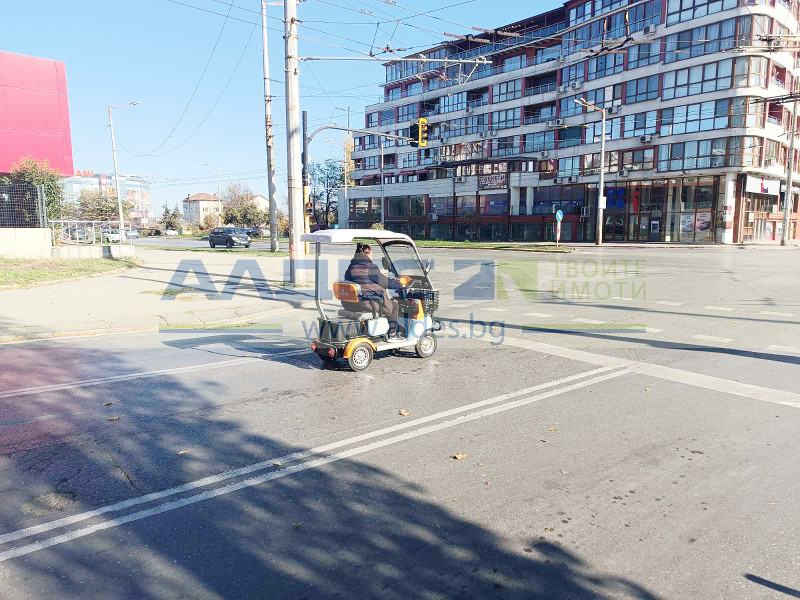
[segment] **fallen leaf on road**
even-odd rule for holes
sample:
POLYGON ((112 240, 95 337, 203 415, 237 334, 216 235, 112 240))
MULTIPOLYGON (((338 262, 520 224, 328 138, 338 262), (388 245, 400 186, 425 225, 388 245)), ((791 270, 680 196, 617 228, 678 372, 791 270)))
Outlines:
POLYGON ((182 450, 178 452, 178 455, 181 455, 189 453, 189 450, 182 450))
POLYGON ((477 462, 477 466, 479 467, 483 467, 484 465, 484 464, 479 462, 478 464, 477 462))
POLYGON ((558 430, 557 428, 553 427, 549 428, 549 431, 552 432, 557 432, 558 430))
POLYGON ((488 480, 484 482, 486 486, 490 485, 491 480, 488 480))
POLYGON ((462 460, 466 458, 467 456, 467 454, 463 453, 458 453, 454 455, 450 458, 457 460, 462 460))
POLYGON ((524 548, 524 552, 528 553, 532 553, 533 551, 532 549, 528 547, 529 548, 524 548))
POLYGON ((411 415, 412 414, 408 411, 404 409, 400 409, 398 412, 400 416, 402 416, 406 417, 411 415))
POLYGON ((303 524, 302 522, 298 522, 294 524, 294 529, 299 530, 303 528, 303 524))
POLYGON ((109 402, 105 402, 101 405, 105 406, 109 406, 113 404, 113 402, 107 401, 109 402))
POLYGON ((651 388, 645 388, 645 391, 648 392, 652 391, 651 388))
POLYGON ((537 508, 536 507, 535 512, 540 512, 540 510, 541 509, 537 508))
POLYGON ((120 419, 120 416, 113 416, 115 417, 110 417, 106 420, 111 421, 116 421, 120 419))
POLYGON ((553 528, 546 527, 545 529, 544 527, 544 531, 549 532, 553 531, 553 528))

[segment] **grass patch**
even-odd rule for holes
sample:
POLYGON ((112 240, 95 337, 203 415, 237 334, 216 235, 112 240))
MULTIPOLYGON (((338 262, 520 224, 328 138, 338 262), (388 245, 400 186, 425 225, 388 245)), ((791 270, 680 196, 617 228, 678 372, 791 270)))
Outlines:
POLYGON ((285 251, 277 251, 273 252, 268 250, 259 250, 240 248, 226 249, 228 248, 212 248, 176 247, 170 246, 150 245, 144 246, 138 247, 142 250, 156 250, 171 251, 194 252, 229 253, 244 254, 265 257, 288 257, 289 253, 285 251))
POLYGON ((89 259, 20 259, 0 258, 0 286, 15 285, 23 286, 52 281, 74 279, 94 275, 98 275, 123 268, 134 268, 140 266, 135 260, 121 259, 93 258, 89 259))

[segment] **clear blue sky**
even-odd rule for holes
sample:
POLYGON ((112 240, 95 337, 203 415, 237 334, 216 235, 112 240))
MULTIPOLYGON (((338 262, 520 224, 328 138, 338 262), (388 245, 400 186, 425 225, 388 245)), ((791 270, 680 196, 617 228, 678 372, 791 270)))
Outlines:
MULTIPOLYGON (((75 2, 45 0, 38 2, 2 2, 0 20, 3 24, 2 50, 59 60, 66 63, 75 169, 113 173, 106 106, 138 101, 140 105, 115 111, 115 130, 118 139, 120 172, 149 176, 154 210, 166 202, 173 207, 189 193, 216 192, 215 171, 202 163, 210 162, 220 167, 222 183, 239 179, 266 196, 261 30, 250 24, 260 20, 260 0, 235 0, 226 22, 229 0, 179 0, 183 6, 166 0, 82 0, 75 2), (219 42, 187 113, 170 136, 196 86, 221 30, 219 42), (199 129, 201 123, 219 97, 219 102, 199 129), (219 96, 233 72, 228 88, 219 96), (148 156, 166 139, 154 156, 148 156)), ((374 39, 374 47, 427 47, 444 38, 435 32, 468 33, 461 25, 488 27, 503 25, 562 4, 554 0, 531 2, 520 0, 403 0, 392 6, 379 0, 306 0, 299 5, 301 56, 358 56, 353 50, 369 52, 374 39), (425 16, 414 16, 407 8, 421 12, 442 9, 425 16), (409 18, 399 25, 384 21, 409 18)), ((330 120, 346 125, 349 105, 353 127, 363 127, 364 106, 376 102, 385 71, 379 62, 306 62, 301 65, 301 108, 308 111, 312 128, 330 120)), ((272 81, 279 202, 285 204, 286 180, 284 84, 272 81)), ((282 6, 269 6, 269 43, 271 78, 283 82, 282 6)), ((341 156, 341 147, 324 142, 327 137, 341 142, 343 133, 318 134, 311 149, 312 160, 341 156)))

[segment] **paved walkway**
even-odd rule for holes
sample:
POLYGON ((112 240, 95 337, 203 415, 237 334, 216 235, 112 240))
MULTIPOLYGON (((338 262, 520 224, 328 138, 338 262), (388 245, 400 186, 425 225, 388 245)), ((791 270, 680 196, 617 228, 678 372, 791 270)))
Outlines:
POLYGON ((282 286, 285 259, 231 253, 181 252, 137 249, 137 255, 146 262, 143 267, 107 276, 31 288, 0 291, 0 342, 21 339, 90 332, 149 329, 165 325, 212 324, 258 319, 260 315, 296 307, 313 300, 313 288, 294 288, 282 286), (170 287, 191 288, 193 292, 167 296, 162 295, 172 281, 183 281, 170 287), (237 263, 240 269, 252 268, 255 264, 263 276, 251 272, 232 274, 237 263), (201 276, 197 277, 190 267, 197 268, 201 276))

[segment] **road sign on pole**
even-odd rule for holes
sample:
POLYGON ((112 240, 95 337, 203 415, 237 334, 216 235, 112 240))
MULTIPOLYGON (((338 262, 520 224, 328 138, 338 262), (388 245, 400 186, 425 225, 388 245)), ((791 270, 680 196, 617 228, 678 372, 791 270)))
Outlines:
POLYGON ((559 222, 560 223, 563 219, 563 212, 562 210, 558 210, 555 214, 557 222, 559 222))
POLYGON ((556 244, 558 248, 558 246, 560 241, 561 233, 561 220, 557 220, 556 231, 556 244))

